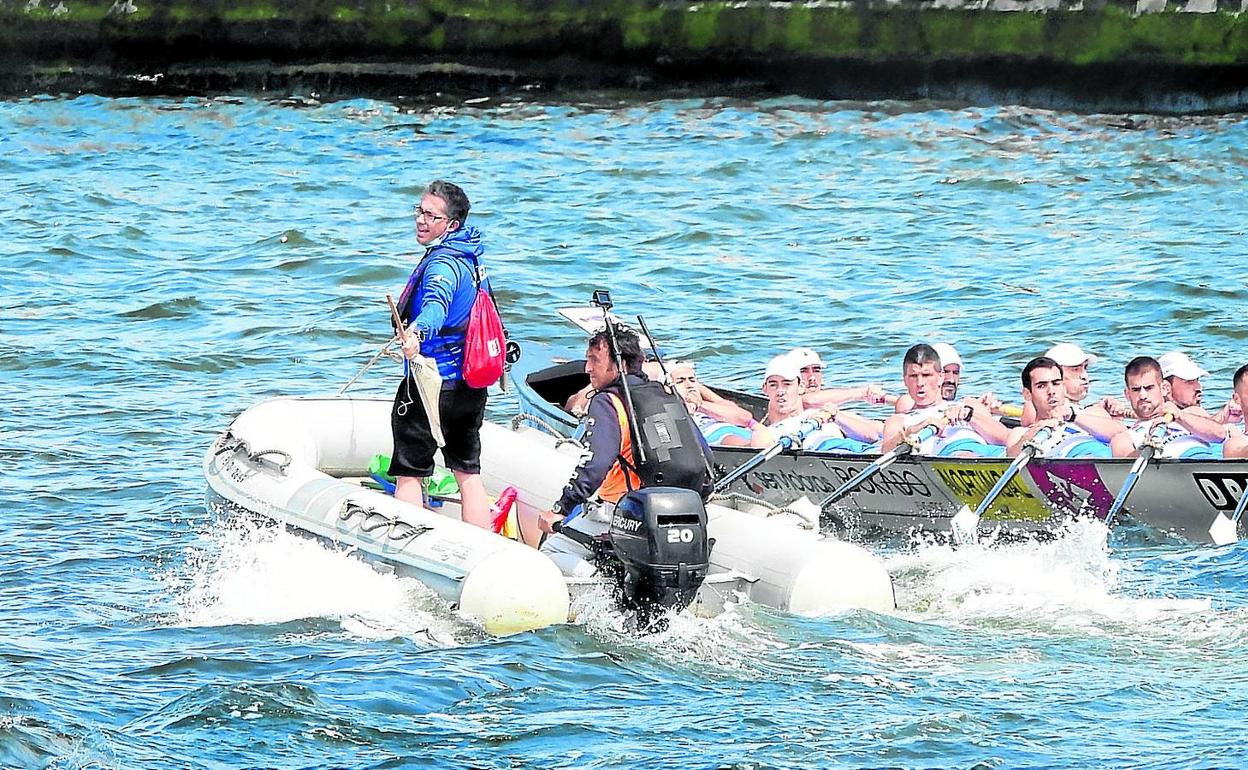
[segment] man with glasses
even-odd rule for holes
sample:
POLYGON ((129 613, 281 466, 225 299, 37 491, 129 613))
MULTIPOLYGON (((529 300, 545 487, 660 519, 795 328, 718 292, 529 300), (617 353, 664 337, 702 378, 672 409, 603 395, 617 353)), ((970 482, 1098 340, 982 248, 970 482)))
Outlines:
MULTIPOLYGON (((489 502, 480 475, 480 433, 487 397, 486 388, 469 388, 462 378, 465 334, 477 291, 478 275, 485 282, 480 260, 484 250, 480 230, 465 224, 471 204, 461 187, 441 179, 428 184, 414 212, 416 241, 426 249, 403 290, 397 307, 406 332, 402 337, 404 355, 409 359, 420 353, 435 360, 442 382, 439 400, 440 423, 445 441, 442 457, 459 484, 463 521, 489 529, 489 502)), ((418 504, 422 502, 422 479, 433 475, 436 446, 427 413, 407 371, 397 391, 391 417, 394 446, 389 472, 397 478, 395 498, 418 504)))

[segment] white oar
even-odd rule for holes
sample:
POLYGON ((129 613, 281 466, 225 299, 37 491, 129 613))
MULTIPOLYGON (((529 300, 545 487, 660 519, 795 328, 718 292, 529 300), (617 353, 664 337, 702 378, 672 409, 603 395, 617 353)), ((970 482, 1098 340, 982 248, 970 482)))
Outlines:
POLYGON ((936 435, 937 430, 934 426, 930 425, 921 430, 913 439, 900 443, 892 450, 884 454, 853 476, 820 502, 819 507, 821 511, 827 511, 830 507, 853 491, 864 482, 893 463, 898 459, 913 452, 916 446, 936 435))
POLYGON ((1051 433, 1050 428, 1041 428, 1023 448, 978 506, 973 512, 967 505, 963 505, 951 520, 951 526, 956 542, 963 545, 977 544, 979 525, 983 515, 992 505, 1011 480, 1022 471, 1051 433))
POLYGON ((719 493, 750 471, 784 451, 801 445, 805 438, 822 426, 822 422, 812 419, 808 419, 801 422, 798 429, 794 434, 782 436, 777 442, 761 451, 717 481, 714 486, 713 493, 719 493))
POLYGON ((1248 505, 1248 486, 1241 493, 1241 494, 1231 517, 1227 517, 1225 513, 1219 513, 1217 518, 1209 529, 1209 534, 1214 543, 1219 546, 1234 543, 1239 540, 1238 531, 1239 521, 1248 505))
POLYGON ((1173 415, 1168 415, 1150 430, 1146 444, 1142 447, 1125 480, 1106 515, 1104 522, 1107 527, 1111 527, 1117 514, 1125 504, 1126 500, 1146 468, 1148 463, 1156 453, 1161 436, 1157 434, 1159 430, 1165 431, 1167 422, 1173 419, 1173 415))

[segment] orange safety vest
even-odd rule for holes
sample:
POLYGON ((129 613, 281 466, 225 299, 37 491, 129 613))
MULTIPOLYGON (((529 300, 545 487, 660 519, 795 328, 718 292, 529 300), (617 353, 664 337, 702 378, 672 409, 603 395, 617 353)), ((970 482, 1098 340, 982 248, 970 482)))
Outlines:
MULTIPOLYGON (((626 469, 618 458, 597 491, 598 498, 614 504, 629 491, 640 488, 641 484, 640 479, 631 469, 626 469)), ((621 445, 619 455, 632 463, 634 456, 628 417, 621 399, 613 393, 607 392, 612 404, 616 410, 621 432, 621 445)))

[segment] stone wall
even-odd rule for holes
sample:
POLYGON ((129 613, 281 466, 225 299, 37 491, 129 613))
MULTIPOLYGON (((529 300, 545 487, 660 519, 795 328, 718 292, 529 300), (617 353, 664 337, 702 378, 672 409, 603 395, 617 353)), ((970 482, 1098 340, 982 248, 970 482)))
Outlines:
POLYGON ((1244 109, 1248 98, 1248 0, 844 0, 701 2, 614 0, 0 0, 0 93, 75 92, 165 94, 269 91, 326 97, 365 95, 388 97, 590 88, 689 88, 713 92, 765 91, 828 98, 944 98, 971 101, 1006 101, 1090 109, 1179 111, 1244 109))

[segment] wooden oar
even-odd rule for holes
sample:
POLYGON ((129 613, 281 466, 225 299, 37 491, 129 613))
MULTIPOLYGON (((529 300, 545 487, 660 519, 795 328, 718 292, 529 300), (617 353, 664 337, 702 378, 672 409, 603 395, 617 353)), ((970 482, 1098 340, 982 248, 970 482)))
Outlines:
MULTIPOLYGON (((440 424, 440 411, 439 402, 441 386, 441 380, 436 363, 427 357, 418 353, 408 359, 408 366, 405 375, 415 384, 429 423, 430 431, 439 447, 445 446, 445 441, 440 424)), ((387 293, 386 297, 400 342, 406 338, 407 333, 397 308, 391 296, 387 293)), ((401 417, 406 412, 406 406, 401 403, 398 408, 398 413, 401 417)))
POLYGON ((1227 517, 1224 513, 1220 513, 1209 529, 1209 534, 1215 545, 1227 545, 1238 541, 1238 523, 1248 505, 1248 486, 1241 493, 1241 494, 1231 517, 1227 517))
POLYGON ((720 493, 732 483, 757 467, 784 451, 800 445, 805 438, 822 426, 822 422, 812 419, 808 419, 801 422, 798 430, 795 434, 782 436, 777 442, 761 451, 717 481, 714 486, 713 493, 720 493))
POLYGON ((821 512, 826 512, 830 507, 853 491, 864 482, 890 465, 898 459, 911 453, 917 446, 937 434, 937 429, 930 425, 921 430, 912 443, 908 441, 900 443, 892 450, 884 454, 853 476, 821 501, 819 505, 821 512))
POLYGON ((1164 430, 1166 423, 1173 419, 1173 415, 1167 415, 1164 419, 1149 431, 1147 443, 1140 450, 1139 456, 1133 464, 1124 482, 1106 515, 1104 522, 1107 527, 1111 527, 1117 514, 1123 507, 1129 495, 1158 449, 1157 442, 1161 439, 1157 434, 1159 429, 1164 430))
POLYGON ((1014 478, 1022 471, 1039 449, 1039 445, 1052 433, 1050 428, 1041 428, 1021 450, 1019 454, 973 512, 967 505, 963 505, 951 520, 951 528, 956 542, 962 545, 976 544, 978 540, 978 531, 980 522, 983 516, 1010 482, 1014 478))

